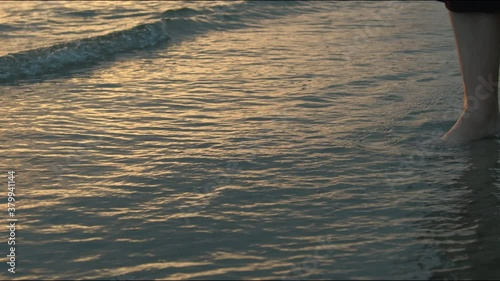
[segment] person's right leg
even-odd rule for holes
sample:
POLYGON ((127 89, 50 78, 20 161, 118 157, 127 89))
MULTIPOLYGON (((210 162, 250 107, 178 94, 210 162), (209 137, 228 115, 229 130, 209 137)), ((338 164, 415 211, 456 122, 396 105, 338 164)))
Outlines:
POLYGON ((452 143, 460 144, 495 135, 500 133, 500 118, 498 102, 498 83, 500 52, 500 14, 474 13, 459 13, 449 12, 455 36, 461 68, 464 87, 464 111, 453 127, 443 136, 443 140, 452 143))

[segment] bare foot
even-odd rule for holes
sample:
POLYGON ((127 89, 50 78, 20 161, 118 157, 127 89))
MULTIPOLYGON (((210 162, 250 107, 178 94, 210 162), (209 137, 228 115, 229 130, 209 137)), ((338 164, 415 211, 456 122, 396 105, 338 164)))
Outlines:
POLYGON ((486 116, 479 112, 473 113, 466 111, 464 111, 453 127, 442 137, 445 142, 456 145, 463 144, 500 134, 500 116, 497 112, 494 116, 486 116))

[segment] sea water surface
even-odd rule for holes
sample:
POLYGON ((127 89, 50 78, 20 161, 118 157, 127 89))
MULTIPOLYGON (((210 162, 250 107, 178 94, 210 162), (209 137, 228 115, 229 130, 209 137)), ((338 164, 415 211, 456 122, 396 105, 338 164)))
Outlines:
POLYGON ((440 2, 357 1, 198 2, 192 1, 100 2, 80 1, 20 2, 0 3, 0 100, 2 104, 0 146, 5 230, 7 226, 7 171, 16 171, 16 274, 7 272, 8 239, 1 241, 2 278, 33 279, 371 279, 471 279, 500 277, 499 140, 490 139, 459 147, 444 147, 438 140, 460 114, 462 104, 461 81, 451 26, 444 6, 440 2))

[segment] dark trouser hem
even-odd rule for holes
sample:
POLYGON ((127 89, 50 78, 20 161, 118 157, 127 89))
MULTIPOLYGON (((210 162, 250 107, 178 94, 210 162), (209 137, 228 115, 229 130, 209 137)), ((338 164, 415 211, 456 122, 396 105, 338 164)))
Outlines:
POLYGON ((500 1, 457 1, 437 0, 445 3, 447 10, 457 13, 468 13, 472 12, 491 13, 500 13, 500 1))

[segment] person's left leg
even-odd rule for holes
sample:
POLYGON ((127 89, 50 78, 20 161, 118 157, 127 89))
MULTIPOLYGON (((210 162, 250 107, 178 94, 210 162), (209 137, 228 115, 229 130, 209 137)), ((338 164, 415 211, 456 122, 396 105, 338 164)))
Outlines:
POLYGON ((443 137, 446 142, 459 144, 464 143, 495 135, 500 133, 500 118, 498 100, 498 83, 500 52, 500 14, 474 13, 459 13, 449 12, 454 32, 462 74, 464 89, 464 109, 462 114, 455 124, 443 137))

